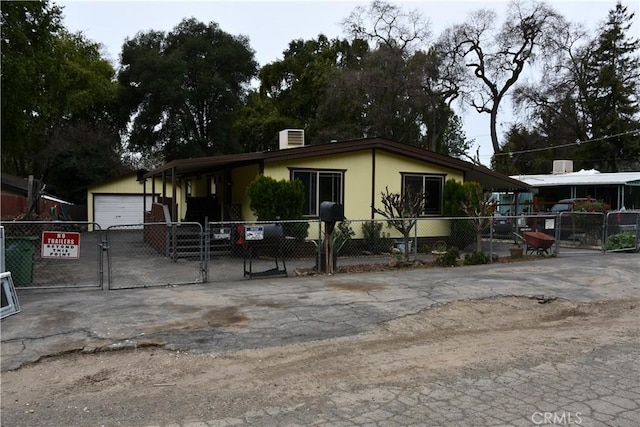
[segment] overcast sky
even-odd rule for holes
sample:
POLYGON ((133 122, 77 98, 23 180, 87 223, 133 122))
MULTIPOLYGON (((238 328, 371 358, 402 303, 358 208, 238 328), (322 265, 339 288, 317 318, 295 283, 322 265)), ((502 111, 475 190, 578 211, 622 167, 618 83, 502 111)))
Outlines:
MULTIPOLYGON (((125 39, 134 37, 136 33, 152 30, 169 32, 184 18, 194 18, 204 23, 217 22, 222 30, 234 35, 244 35, 248 37, 257 61, 263 65, 281 58, 290 41, 297 39, 312 40, 322 33, 330 38, 346 36, 340 24, 358 6, 369 2, 340 0, 310 1, 306 0, 288 1, 215 1, 211 0, 191 1, 80 1, 52 0, 63 8, 65 27, 73 32, 82 31, 89 39, 104 45, 104 53, 117 67, 119 54, 125 39)), ((482 8, 488 8, 500 13, 505 9, 506 1, 467 1, 417 0, 413 1, 393 2, 406 10, 417 10, 430 20, 433 34, 436 38, 443 29, 453 24, 463 22, 469 12, 482 8)), ((606 19, 609 11, 615 7, 616 1, 583 1, 557 0, 548 2, 569 20, 585 24, 589 29, 594 30, 606 19)), ((461 112, 467 137, 476 141, 473 151, 480 145, 481 161, 488 166, 492 152, 489 134, 488 115, 469 111, 461 112)), ((635 12, 633 35, 639 37, 638 1, 621 1, 631 12, 635 12)), ((498 118, 500 124, 499 135, 508 128, 513 116, 504 111, 498 118)))

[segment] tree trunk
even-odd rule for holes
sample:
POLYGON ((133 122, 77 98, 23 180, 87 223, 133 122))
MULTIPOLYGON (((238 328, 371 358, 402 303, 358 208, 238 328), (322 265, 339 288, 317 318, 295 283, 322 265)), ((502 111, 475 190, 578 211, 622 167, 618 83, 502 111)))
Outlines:
POLYGON ((498 102, 494 101, 494 105, 490 113, 490 132, 494 153, 495 154, 500 152, 500 147, 497 135, 497 128, 496 130, 497 124, 498 102))

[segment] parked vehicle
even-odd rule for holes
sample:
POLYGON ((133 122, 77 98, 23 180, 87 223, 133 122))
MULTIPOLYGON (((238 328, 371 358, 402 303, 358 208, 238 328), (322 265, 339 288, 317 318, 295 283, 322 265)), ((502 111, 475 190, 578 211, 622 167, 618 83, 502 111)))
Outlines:
POLYGON ((551 207, 550 212, 555 213, 565 212, 569 212, 574 210, 574 205, 578 202, 587 202, 591 200, 587 198, 571 198, 569 199, 563 199, 559 201, 551 207))
MULTIPOLYGON (((499 238, 508 238, 512 237, 513 227, 513 219, 504 215, 499 212, 494 212, 492 222, 493 232, 493 236, 499 238)), ((486 234, 489 234, 488 229, 486 234)))

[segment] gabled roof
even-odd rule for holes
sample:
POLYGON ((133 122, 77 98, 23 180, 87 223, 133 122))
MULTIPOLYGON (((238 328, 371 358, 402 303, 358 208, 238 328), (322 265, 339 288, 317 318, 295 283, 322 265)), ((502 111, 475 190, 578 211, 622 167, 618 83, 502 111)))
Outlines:
POLYGON ((466 180, 480 182, 484 188, 503 191, 525 191, 531 188, 527 184, 491 170, 485 167, 416 147, 411 146, 382 138, 364 138, 269 151, 207 157, 174 160, 148 173, 144 177, 149 178, 174 171, 178 177, 210 172, 226 168, 242 166, 252 164, 262 164, 331 155, 350 153, 367 150, 379 150, 436 165, 462 171, 466 180))

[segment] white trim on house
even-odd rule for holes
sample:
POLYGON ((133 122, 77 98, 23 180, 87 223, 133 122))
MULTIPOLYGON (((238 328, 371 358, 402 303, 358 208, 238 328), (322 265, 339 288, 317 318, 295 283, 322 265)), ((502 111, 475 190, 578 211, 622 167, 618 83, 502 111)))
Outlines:
POLYGON ((621 185, 640 180, 640 172, 601 173, 596 170, 580 170, 582 171, 562 174, 517 175, 510 176, 512 178, 524 182, 533 187, 561 186, 580 185, 621 185))

